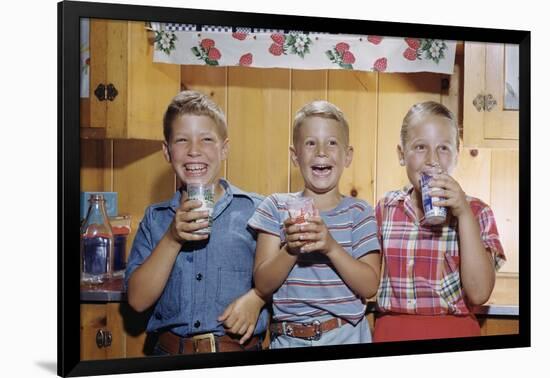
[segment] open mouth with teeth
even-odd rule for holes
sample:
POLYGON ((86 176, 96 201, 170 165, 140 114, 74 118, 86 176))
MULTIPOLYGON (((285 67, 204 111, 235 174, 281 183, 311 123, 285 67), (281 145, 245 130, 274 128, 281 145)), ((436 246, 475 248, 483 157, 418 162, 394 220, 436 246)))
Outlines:
POLYGON ((318 164, 316 165, 311 166, 312 172, 314 176, 323 177, 329 176, 331 174, 333 166, 326 164, 318 164))
POLYGON ((186 175, 189 176, 200 176, 204 175, 207 171, 208 166, 206 165, 208 164, 200 163, 188 163, 184 165, 186 175))

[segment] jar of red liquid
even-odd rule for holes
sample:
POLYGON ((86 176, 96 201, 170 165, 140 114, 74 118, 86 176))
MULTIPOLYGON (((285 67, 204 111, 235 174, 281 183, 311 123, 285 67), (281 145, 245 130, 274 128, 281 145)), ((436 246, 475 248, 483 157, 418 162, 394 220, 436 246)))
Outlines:
POLYGON ((105 200, 102 194, 94 194, 90 196, 87 215, 81 226, 80 243, 80 280, 81 284, 101 284, 111 277, 113 266, 113 234, 105 208, 105 200))

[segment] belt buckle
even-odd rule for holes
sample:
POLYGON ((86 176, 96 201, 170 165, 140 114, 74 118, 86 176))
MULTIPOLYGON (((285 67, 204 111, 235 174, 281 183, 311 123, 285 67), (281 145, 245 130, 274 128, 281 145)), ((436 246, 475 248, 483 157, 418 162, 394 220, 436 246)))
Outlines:
POLYGON ((321 322, 318 320, 314 320, 314 321, 310 323, 304 324, 306 326, 314 326, 315 328, 315 332, 314 336, 308 337, 307 340, 312 341, 318 341, 321 337, 322 333, 321 326, 321 322))
POLYGON ((216 352, 215 334, 211 333, 206 333, 208 334, 201 334, 193 336, 191 338, 193 342, 193 348, 195 353, 198 353, 198 342, 202 340, 208 339, 210 342, 210 352, 216 352))

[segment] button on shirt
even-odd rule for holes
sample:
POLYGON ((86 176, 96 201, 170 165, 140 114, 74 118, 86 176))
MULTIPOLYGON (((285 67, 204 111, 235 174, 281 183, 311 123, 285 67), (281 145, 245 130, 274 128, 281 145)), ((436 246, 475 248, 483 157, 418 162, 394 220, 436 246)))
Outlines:
MULTIPOLYGON (((384 262, 384 268, 377 296, 377 303, 380 311, 385 312, 430 315, 440 315, 444 314, 465 315, 470 313, 460 279, 460 265, 458 219, 452 216, 449 225, 433 227, 425 224, 423 218, 417 219, 411 199, 412 185, 404 190, 389 192, 377 203, 376 212, 378 231, 384 262)), ((492 255, 497 271, 506 259, 499 238, 493 213, 490 207, 477 198, 467 196, 467 200, 474 215, 480 225, 482 244, 492 255)))
MULTIPOLYGON (((226 180, 219 180, 225 191, 224 195, 215 203, 211 236, 206 241, 185 243, 177 257, 173 268, 164 290, 154 307, 153 315, 148 322, 147 332, 163 329, 168 329, 177 334, 184 337, 196 334, 213 332, 217 335, 225 335, 224 327, 217 319, 231 302, 249 291, 252 286, 252 274, 256 242, 255 232, 247 226, 247 222, 263 198, 257 194, 247 193, 231 185, 226 180)), ((181 193, 177 191, 171 200, 148 207, 138 229, 129 258, 125 276, 126 287, 130 276, 148 257, 167 231, 180 204, 181 193)), ((265 331, 269 312, 264 308, 260 315, 254 334, 259 334, 265 331)))

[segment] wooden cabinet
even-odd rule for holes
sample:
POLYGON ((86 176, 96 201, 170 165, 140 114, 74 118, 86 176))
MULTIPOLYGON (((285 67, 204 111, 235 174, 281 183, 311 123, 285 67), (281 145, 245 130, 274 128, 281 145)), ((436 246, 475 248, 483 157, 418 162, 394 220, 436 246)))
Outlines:
MULTIPOLYGON (((144 22, 90 20, 90 98, 81 100, 81 169, 81 191, 114 191, 119 193, 119 213, 132 215, 132 231, 128 239, 128 252, 145 209, 148 205, 170 198, 175 191, 175 179, 171 167, 164 159, 159 141, 163 140, 162 123, 163 114, 169 102, 180 90, 180 67, 176 65, 157 64, 152 61, 153 46, 149 41, 144 22), (111 84, 117 89, 116 97, 100 101, 94 92, 100 84, 105 87, 111 84)), ((145 328, 149 314, 139 314, 130 309, 126 302, 81 302, 81 360, 106 359, 144 356, 147 347, 145 328)))
POLYGON ((147 338, 146 330, 147 322, 151 312, 137 313, 124 301, 117 302, 91 302, 81 303, 80 350, 80 360, 95 360, 138 357, 145 356, 151 352, 153 345, 151 340, 147 338))
POLYGON ((505 103, 506 79, 506 61, 505 44, 470 42, 465 42, 464 55, 464 144, 468 147, 518 148, 519 122, 519 110, 506 110, 505 103))
POLYGON ((508 335, 519 334, 519 320, 517 317, 507 316, 501 317, 497 316, 493 316, 483 317, 478 316, 478 321, 480 325, 481 329, 481 336, 508 335))
POLYGON ((126 336, 123 330, 123 323, 122 318, 119 312, 119 303, 113 302, 112 303, 96 304, 83 303, 80 305, 81 311, 80 340, 80 355, 81 360, 111 359, 125 357, 126 341, 126 336))
POLYGON ((180 67, 175 65, 152 63, 153 46, 148 37, 144 22, 101 20, 92 19, 90 23, 90 98, 81 101, 81 136, 94 138, 163 140, 162 127, 162 118, 167 105, 180 89, 180 67))

